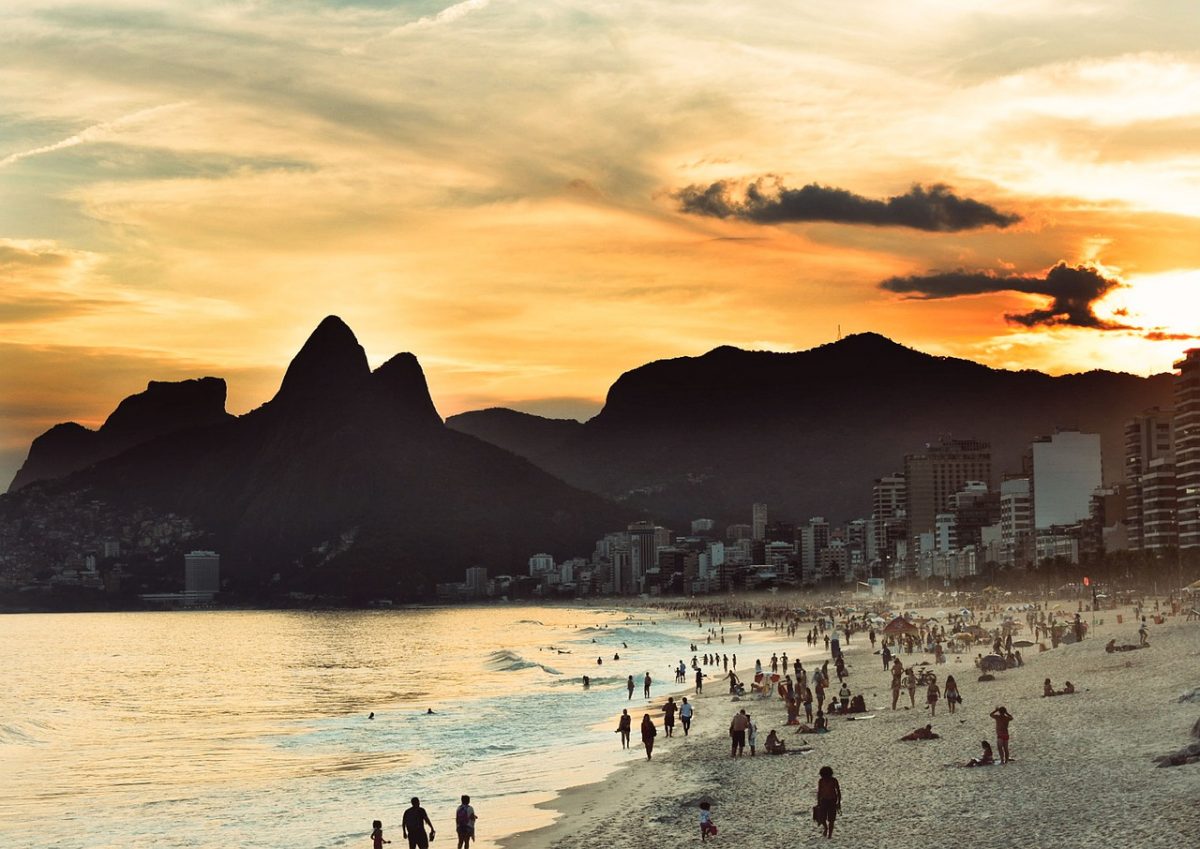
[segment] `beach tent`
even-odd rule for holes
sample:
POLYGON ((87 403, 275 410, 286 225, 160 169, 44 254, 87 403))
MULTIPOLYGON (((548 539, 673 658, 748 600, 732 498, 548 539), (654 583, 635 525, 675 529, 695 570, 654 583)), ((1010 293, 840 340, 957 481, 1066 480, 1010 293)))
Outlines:
POLYGON ((908 633, 918 634, 919 630, 914 624, 902 617, 896 617, 884 627, 883 634, 888 635, 894 635, 908 633))
POLYGON ((980 667, 984 672, 993 671, 1002 671, 1007 668, 1007 664, 1004 658, 998 655, 991 654, 982 658, 980 662, 980 667))

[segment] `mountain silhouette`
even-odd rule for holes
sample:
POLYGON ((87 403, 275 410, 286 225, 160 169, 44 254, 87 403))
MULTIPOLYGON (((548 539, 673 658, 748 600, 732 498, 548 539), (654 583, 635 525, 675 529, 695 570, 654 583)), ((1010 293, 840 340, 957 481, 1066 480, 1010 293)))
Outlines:
POLYGON ((245 593, 292 590, 348 595, 359 600, 377 597, 418 598, 432 593, 434 581, 461 580, 466 566, 484 565, 493 573, 524 573, 529 555, 543 550, 562 557, 588 550, 603 531, 628 521, 627 513, 597 496, 574 489, 516 455, 444 425, 431 400, 423 372, 413 354, 401 353, 372 371, 352 331, 336 316, 323 320, 288 367, 278 392, 270 401, 243 416, 154 438, 75 474, 4 497, 11 500, 35 489, 39 498, 82 491, 95 498, 133 508, 144 505, 193 519, 222 554, 222 573, 245 593))
POLYGON ((129 448, 173 432, 220 423, 232 417, 225 411, 226 385, 224 380, 212 377, 175 382, 150 382, 144 392, 125 398, 98 430, 93 431, 74 422, 59 424, 35 439, 25 462, 12 481, 8 491, 13 492, 35 481, 59 478, 116 455, 129 448))
POLYGON ((752 502, 767 502, 772 518, 801 521, 820 514, 834 521, 869 515, 872 481, 903 468, 903 457, 944 435, 992 442, 994 485, 1004 471, 1020 471, 1022 454, 1034 438, 1065 428, 1101 433, 1107 481, 1121 478, 1124 421, 1150 406, 1171 406, 1171 375, 1143 377, 1099 371, 1054 377, 1034 371, 1001 371, 966 360, 926 355, 871 332, 797 353, 758 352, 721 346, 703 355, 653 362, 625 373, 612 385, 602 410, 586 423, 566 423, 495 408, 451 416, 447 425, 513 451, 573 485, 625 502, 674 525, 701 516, 726 521, 748 521, 752 502))

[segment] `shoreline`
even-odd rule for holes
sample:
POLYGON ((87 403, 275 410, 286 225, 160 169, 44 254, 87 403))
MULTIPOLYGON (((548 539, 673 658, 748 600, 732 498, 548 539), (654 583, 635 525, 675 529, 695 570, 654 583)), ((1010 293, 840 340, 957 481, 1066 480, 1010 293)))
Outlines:
MULTIPOLYGON (((686 814, 695 820, 697 802, 710 795, 681 762, 693 747, 718 748, 730 763, 770 758, 762 753, 737 759, 728 757, 728 724, 734 712, 745 707, 757 719, 771 707, 778 713, 782 703, 776 695, 760 699, 751 695, 733 703, 722 678, 715 679, 720 689, 707 689, 697 697, 692 685, 681 691, 670 690, 655 699, 656 705, 647 711, 657 720, 661 715, 661 704, 669 696, 686 695, 696 708, 696 718, 686 739, 678 722, 671 747, 664 748, 661 722, 655 721, 658 728, 653 761, 648 763, 643 755, 620 764, 604 778, 555 790, 555 797, 534 805, 537 809, 553 813, 553 822, 495 840, 499 849, 549 849, 554 846, 575 846, 581 823, 620 821, 628 814, 633 800, 658 796, 667 785, 674 790, 687 788, 682 797, 693 802, 683 804, 686 814)), ((801 645, 801 659, 807 669, 828 651, 822 644, 808 647, 802 634, 791 637, 766 629, 760 632, 746 630, 748 634, 769 633, 770 638, 737 645, 748 650, 762 646, 760 653, 801 645)), ((868 643, 865 632, 849 648, 842 646, 848 662, 868 643)), ((771 725, 759 723, 759 746, 771 728, 786 729, 781 721, 771 725)), ((635 721, 629 751, 644 752, 635 721)), ((801 739, 784 730, 789 747, 801 739)), ((753 660, 742 665, 741 671, 753 670, 753 660)), ((706 646, 698 643, 697 655, 704 655, 706 646)), ((799 753, 788 757, 805 757, 799 753)), ((789 651, 789 659, 797 657, 789 651)))
POLYGON ((800 737, 786 731, 781 735, 790 747, 813 744, 814 753, 732 759, 727 755, 727 721, 738 708, 756 704, 760 743, 770 728, 784 729, 784 710, 777 698, 732 702, 725 691, 704 694, 697 703, 697 720, 686 745, 656 746, 653 763, 632 759, 601 780, 563 789, 537 808, 554 813, 555 822, 497 840, 502 849, 593 849, 628 844, 630 832, 643 833, 634 846, 698 839, 698 802, 709 799, 721 838, 769 841, 820 838, 809 815, 819 766, 830 763, 841 781, 846 802, 834 838, 863 847, 892 846, 897 838, 1025 849, 1031 845, 1108 847, 1119 833, 1128 845, 1174 847, 1190 845, 1200 824, 1200 763, 1160 769, 1152 759, 1194 742, 1187 734, 1200 715, 1196 705, 1178 703, 1180 693, 1200 685, 1200 625, 1177 615, 1151 627, 1149 650, 1107 655, 1105 641, 1137 642, 1131 608, 1104 609, 1085 641, 1041 652, 1029 647, 1024 667, 998 673, 994 682, 978 682, 973 647, 937 668, 924 652, 901 656, 907 667, 927 661, 941 682, 953 673, 965 700, 952 716, 942 700, 931 719, 918 694, 917 709, 890 710, 889 678, 863 632, 846 648, 851 690, 865 693, 872 722, 831 717, 831 734, 800 737), (967 770, 958 767, 979 752, 981 738, 995 743, 994 725, 987 713, 998 703, 1013 713, 1012 764, 967 770), (1041 681, 1048 676, 1056 687, 1073 680, 1077 694, 1051 699, 1041 698, 1041 681), (898 737, 928 722, 943 739, 902 743, 898 737))

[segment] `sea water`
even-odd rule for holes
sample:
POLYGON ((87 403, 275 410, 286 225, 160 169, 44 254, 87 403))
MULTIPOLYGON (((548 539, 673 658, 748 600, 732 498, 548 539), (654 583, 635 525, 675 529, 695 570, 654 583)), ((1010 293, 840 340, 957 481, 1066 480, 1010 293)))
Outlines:
MULTIPOLYGON (((674 668, 682 658, 690 667, 693 641, 701 650, 738 653, 741 670, 753 670, 753 642, 739 647, 735 635, 745 624, 726 623, 726 644, 704 645, 706 625, 640 609, 503 605, 359 612, 216 611, 0 616, 4 687, 0 688, 0 845, 7 847, 339 847, 366 844, 372 819, 382 819, 388 837, 400 841, 399 820, 411 797, 419 796, 444 841, 454 840, 453 813, 461 793, 473 796, 481 849, 508 835, 548 823, 552 815, 536 806, 560 789, 600 779, 631 758, 644 758, 636 739, 641 713, 688 688, 674 683, 674 668), (634 716, 634 748, 622 752, 613 729, 623 706, 634 716), (652 702, 642 699, 642 678, 648 671, 654 680, 652 702), (626 676, 638 684, 632 702, 627 697, 626 676)), ((750 642, 766 635, 744 630, 750 642)), ((715 667, 709 685, 721 687, 715 667)))

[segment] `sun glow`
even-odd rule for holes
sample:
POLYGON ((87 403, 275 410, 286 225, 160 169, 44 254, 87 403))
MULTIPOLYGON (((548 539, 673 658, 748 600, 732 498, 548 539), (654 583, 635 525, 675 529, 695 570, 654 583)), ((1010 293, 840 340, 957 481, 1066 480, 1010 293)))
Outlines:
POLYGON ((1128 281, 1128 285, 1114 290, 1096 304, 1096 314, 1107 320, 1170 336, 1190 336, 1200 340, 1200 269, 1131 277, 1128 281))

